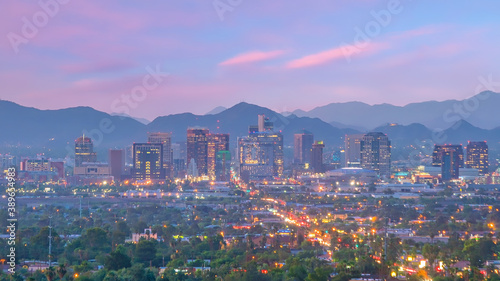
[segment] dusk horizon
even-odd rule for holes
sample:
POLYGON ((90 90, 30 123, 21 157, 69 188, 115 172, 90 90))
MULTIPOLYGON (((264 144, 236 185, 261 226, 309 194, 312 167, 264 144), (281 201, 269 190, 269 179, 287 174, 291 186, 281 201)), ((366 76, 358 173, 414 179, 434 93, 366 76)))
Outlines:
POLYGON ((400 0, 396 1, 361 1, 357 3, 342 1, 336 5, 323 0, 301 5, 291 2, 278 1, 271 5, 256 1, 236 1, 230 6, 223 1, 174 3, 153 2, 147 5, 87 2, 69 2, 51 6, 31 5, 26 2, 7 2, 1 20, 0 30, 5 36, 0 42, 0 59, 5 62, 0 70, 0 83, 4 85, 1 97, 25 105, 45 109, 86 106, 110 113, 118 106, 113 102, 121 99, 143 83, 145 75, 156 72, 150 88, 135 108, 130 108, 130 115, 150 119, 166 113, 192 112, 201 114, 221 105, 227 107, 242 101, 263 105, 277 111, 307 110, 333 102, 361 101, 370 104, 390 103, 398 106, 429 100, 464 99, 477 94, 478 78, 492 75, 498 80, 493 58, 498 56, 498 37, 491 36, 500 26, 494 11, 499 8, 497 1, 488 1, 478 5, 463 1, 451 8, 441 4, 400 0), (436 7, 447 10, 439 14, 436 7))
POLYGON ((159 0, 141 1, 119 0, 4 0, 0 10, 0 169, 0 281, 500 281, 500 36, 500 1, 358 0, 207 0, 159 0))

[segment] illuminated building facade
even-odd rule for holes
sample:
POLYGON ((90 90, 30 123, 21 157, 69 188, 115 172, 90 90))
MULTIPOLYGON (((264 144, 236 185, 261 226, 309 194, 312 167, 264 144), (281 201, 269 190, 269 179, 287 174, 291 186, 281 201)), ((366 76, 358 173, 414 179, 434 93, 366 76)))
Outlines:
POLYGON ((171 177, 172 172, 173 168, 173 155, 171 139, 171 133, 159 132, 148 132, 148 143, 158 143, 162 144, 163 148, 163 168, 165 169, 167 177, 171 177))
POLYGON ((97 162, 97 155, 93 150, 93 141, 88 137, 82 136, 75 140, 75 167, 79 167, 83 165, 81 163, 90 162, 88 163, 97 162))
POLYGON ((132 177, 136 180, 159 180, 165 178, 165 170, 163 167, 163 147, 161 143, 135 143, 133 146, 133 160, 132 177))
POLYGON ((442 158, 444 154, 448 152, 452 152, 457 155, 459 168, 464 168, 464 161, 463 148, 461 144, 459 145, 446 144, 442 145, 435 145, 434 148, 432 159, 433 159, 432 166, 438 167, 442 166, 443 161, 442 158))
POLYGON ((451 149, 449 150, 444 150, 441 154, 441 177, 443 181, 448 181, 454 179, 458 179, 459 177, 459 165, 460 161, 459 152, 456 150, 451 149))
POLYGON ((372 170, 376 171, 379 175, 384 176, 391 176, 391 143, 387 136, 380 132, 371 132, 365 135, 364 135, 360 144, 361 158, 361 167, 365 169, 372 170))
POLYGON ((323 156, 323 150, 325 146, 323 142, 324 141, 316 141, 312 146, 311 164, 312 168, 315 173, 323 173, 324 171, 323 156))
POLYGON ((269 129, 274 126, 259 117, 259 129, 264 130, 262 131, 254 132, 251 125, 249 136, 238 139, 238 156, 240 167, 240 176, 245 180, 258 180, 267 179, 275 177, 282 177, 284 164, 283 153, 283 137, 281 133, 274 132, 269 129))
POLYGON ((231 177, 231 153, 228 151, 218 151, 216 156, 215 173, 215 180, 218 181, 230 181, 231 177))
POLYGON ((204 176, 208 175, 208 140, 209 130, 202 128, 188 128, 187 133, 187 163, 188 167, 192 167, 197 169, 197 176, 204 176))
POLYGON ((216 164, 219 151, 224 151, 229 152, 229 134, 208 134, 207 155, 207 164, 208 176, 212 179, 216 178, 217 170, 217 166, 216 164))
POLYGON ((364 135, 362 134, 355 134, 353 135, 346 135, 344 141, 345 145, 344 150, 345 148, 345 161, 344 166, 347 167, 360 167, 361 163, 361 142, 363 139, 364 135))
POLYGON ((486 141, 473 142, 469 141, 466 149, 467 153, 467 157, 466 164, 467 168, 471 168, 478 169, 480 175, 488 174, 489 164, 488 156, 489 158, 488 147, 486 141))

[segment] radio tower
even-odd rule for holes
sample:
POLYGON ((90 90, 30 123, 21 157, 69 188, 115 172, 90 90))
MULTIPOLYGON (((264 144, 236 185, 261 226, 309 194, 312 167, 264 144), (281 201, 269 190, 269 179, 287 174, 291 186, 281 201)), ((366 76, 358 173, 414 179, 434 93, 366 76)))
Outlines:
POLYGON ((49 219, 49 237, 48 235, 49 241, 49 267, 51 267, 51 256, 52 240, 52 234, 50 233, 52 233, 51 229, 52 231, 51 221, 52 217, 50 214, 49 219))

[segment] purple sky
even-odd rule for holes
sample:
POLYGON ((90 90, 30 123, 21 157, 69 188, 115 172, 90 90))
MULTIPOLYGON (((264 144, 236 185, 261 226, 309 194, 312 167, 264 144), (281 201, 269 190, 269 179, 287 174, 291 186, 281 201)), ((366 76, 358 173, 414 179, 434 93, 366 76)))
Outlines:
MULTIPOLYGON (((1 91, 0 98, 43 109, 54 109, 84 105, 108 112, 127 109, 130 115, 152 119, 157 116, 189 111, 202 114, 219 105, 228 107, 242 101, 258 104, 279 111, 289 111, 299 108, 306 110, 333 102, 362 101, 370 104, 389 103, 399 105, 428 100, 462 99, 474 95, 478 84, 478 76, 499 76, 500 40, 498 33, 500 29, 500 1, 494 0, 476 2, 463 0, 450 2, 436 1, 385 0, 334 1, 328 0, 303 1, 295 0, 233 0, 131 1, 127 0, 87 1, 65 0, 66 4, 57 4, 57 11, 48 15, 37 1, 9 0, 3 2, 0 14, 0 79, 1 91), (149 86, 148 94, 125 106, 121 99, 143 84, 145 78, 149 86), (157 85, 155 80, 148 77, 147 67, 171 74, 157 85), (214 2, 221 9, 226 5, 236 4, 226 11, 215 9, 214 2), (37 28, 35 32, 26 28, 25 19, 37 28), (363 36, 368 38, 367 42, 355 40, 363 36), (355 51, 351 56, 346 56, 346 50, 355 51)), ((53 4, 55 0, 41 0, 53 4)))

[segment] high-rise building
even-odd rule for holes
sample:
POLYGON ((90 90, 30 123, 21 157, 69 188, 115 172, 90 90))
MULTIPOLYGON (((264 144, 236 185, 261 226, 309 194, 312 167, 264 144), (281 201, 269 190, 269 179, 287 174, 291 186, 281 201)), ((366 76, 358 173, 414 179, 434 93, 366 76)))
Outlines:
POLYGON ((228 151, 218 151, 216 157, 215 173, 215 177, 216 181, 230 181, 231 177, 231 153, 228 151))
POLYGON ((91 163, 93 162, 97 162, 97 155, 93 150, 93 144, 92 140, 88 137, 82 136, 75 140, 75 167, 79 167, 83 164, 81 163, 87 162, 91 163))
POLYGON ((188 128, 187 133, 187 163, 188 167, 196 167, 198 172, 198 176, 204 176, 208 175, 208 140, 209 130, 202 128, 188 128))
POLYGON ((148 132, 148 142, 151 143, 161 143, 163 146, 163 162, 166 163, 172 163, 172 150, 171 137, 171 133, 159 132, 148 132))
POLYGON ((22 159, 22 160, 20 164, 20 170, 25 171, 36 172, 40 172, 45 171, 43 172, 51 171, 51 161, 45 158, 37 158, 33 159, 30 158, 22 159))
POLYGON ((257 127, 259 132, 269 131, 273 131, 274 129, 274 124, 269 118, 264 115, 258 115, 258 123, 257 127))
MULTIPOLYGON (((267 179, 275 177, 282 177, 283 175, 284 162, 283 155, 283 137, 281 133, 274 132, 272 131, 273 125, 271 121, 265 121, 263 131, 254 132, 251 128, 256 126, 250 126, 250 130, 249 136, 238 139, 238 155, 240 167, 240 176, 245 180, 256 180, 267 179)), ((258 118, 262 121, 263 116, 258 118)))
POLYGON ((460 161, 459 154, 458 150, 452 149, 448 149, 450 150, 444 150, 441 154, 441 177, 443 181, 447 181, 453 179, 458 179, 459 175, 459 163, 460 161))
POLYGON ((434 166, 438 167, 442 166, 442 157, 443 153, 451 151, 454 151, 458 156, 458 162, 459 168, 464 168, 464 161, 463 148, 461 144, 457 145, 447 144, 443 144, 445 145, 435 145, 433 153, 433 159, 432 166, 434 166))
POLYGON ((469 141, 466 149, 467 151, 467 156, 466 167, 471 168, 478 169, 480 175, 484 175, 488 173, 489 166, 489 162, 488 157, 489 157, 488 148, 486 141, 482 141, 474 142, 469 141))
POLYGON ((109 163, 111 176, 113 176, 115 182, 120 182, 125 170, 125 150, 121 149, 110 149, 109 152, 109 163))
POLYGON ((159 132, 148 132, 148 143, 158 143, 162 144, 163 148, 163 169, 164 167, 166 173, 166 177, 170 177, 172 176, 173 164, 172 165, 173 159, 173 153, 171 141, 171 133, 159 132))
POLYGON ((294 164, 296 164, 303 165, 307 163, 311 163, 311 152, 314 140, 314 138, 313 134, 304 132, 304 133, 294 135, 294 164))
POLYGON ((163 147, 161 143, 135 143, 133 146, 134 155, 133 160, 132 177, 136 180, 156 180, 165 179, 165 170, 163 167, 163 147))
POLYGON ((361 163, 361 142, 364 136, 363 134, 355 134, 353 135, 346 135, 344 140, 345 144, 344 150, 345 152, 344 156, 345 158, 344 166, 347 167, 360 167, 361 163))
POLYGON ((325 146, 323 142, 324 141, 317 141, 312 145, 311 162, 311 166, 314 172, 317 173, 323 173, 324 171, 323 156, 323 150, 325 146))
POLYGON ((216 165, 217 155, 219 151, 229 151, 229 134, 208 134, 207 157, 207 162, 208 176, 212 179, 216 179, 216 165))
POLYGON ((391 176, 391 143, 387 136, 380 132, 371 132, 363 136, 360 144, 361 158, 361 167, 365 169, 372 170, 376 171, 379 175, 384 176, 391 176))

